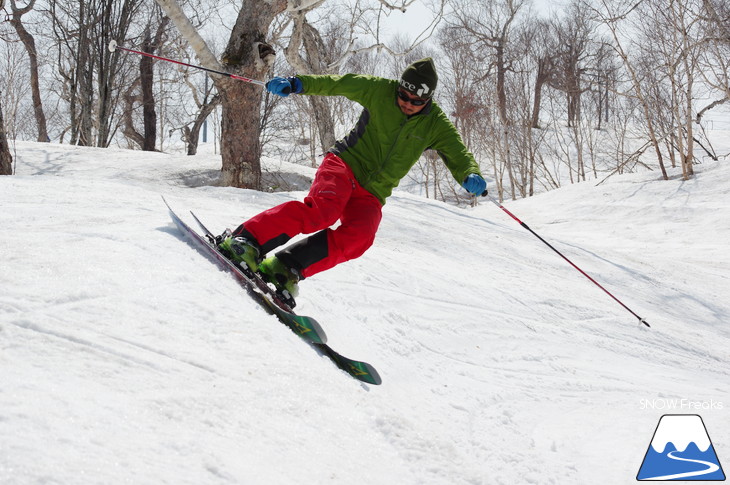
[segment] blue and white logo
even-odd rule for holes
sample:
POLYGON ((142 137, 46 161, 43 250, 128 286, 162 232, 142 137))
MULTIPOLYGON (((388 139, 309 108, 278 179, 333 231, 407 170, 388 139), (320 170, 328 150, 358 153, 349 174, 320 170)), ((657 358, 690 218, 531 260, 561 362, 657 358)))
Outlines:
POLYGON ((639 471, 636 478, 640 481, 668 481, 672 480, 693 481, 724 481, 726 478, 702 419, 699 415, 664 415, 660 419, 639 471))

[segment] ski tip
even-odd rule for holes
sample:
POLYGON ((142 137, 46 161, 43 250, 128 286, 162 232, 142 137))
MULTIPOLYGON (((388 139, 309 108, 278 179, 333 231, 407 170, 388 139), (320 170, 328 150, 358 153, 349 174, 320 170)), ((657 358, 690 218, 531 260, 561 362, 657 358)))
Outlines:
POLYGON ((371 366, 372 365, 367 364, 368 371, 370 379, 368 381, 364 381, 377 386, 382 384, 382 380, 376 369, 371 366))
POLYGON ((366 362, 362 362, 350 361, 344 370, 353 377, 361 382, 373 385, 380 385, 383 381, 375 368, 366 362))

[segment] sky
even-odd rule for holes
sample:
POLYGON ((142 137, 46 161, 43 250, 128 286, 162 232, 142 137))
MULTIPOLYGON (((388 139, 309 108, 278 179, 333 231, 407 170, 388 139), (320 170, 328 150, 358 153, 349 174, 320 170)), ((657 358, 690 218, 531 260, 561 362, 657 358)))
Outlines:
MULTIPOLYGON (((433 7, 428 7, 429 3, 417 1, 414 4, 407 8, 405 12, 394 11, 386 18, 385 27, 388 33, 392 35, 403 33, 407 34, 411 40, 415 40, 421 34, 428 29, 434 17, 433 7)), ((545 0, 533 0, 530 4, 534 12, 538 15, 547 17, 560 11, 563 2, 553 2, 545 0)))

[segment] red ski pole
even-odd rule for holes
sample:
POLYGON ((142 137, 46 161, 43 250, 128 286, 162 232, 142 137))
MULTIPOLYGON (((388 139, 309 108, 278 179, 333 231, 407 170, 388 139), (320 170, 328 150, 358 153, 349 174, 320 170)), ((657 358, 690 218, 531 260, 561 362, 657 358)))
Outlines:
POLYGON ((212 69, 175 60, 159 56, 119 46, 115 40, 112 40, 107 48, 112 52, 119 50, 137 54, 148 57, 189 67, 216 74, 238 80, 266 87, 266 83, 262 81, 250 79, 245 77, 222 71, 212 69))
POLYGON ((524 228, 531 233, 566 261, 584 276, 597 286, 629 312, 643 324, 648 327, 651 327, 646 320, 637 314, 605 288, 597 282, 585 272, 571 261, 564 255, 535 232, 525 223, 523 222, 496 200, 490 196, 485 192, 482 196, 487 196, 491 202, 492 202, 524 228))

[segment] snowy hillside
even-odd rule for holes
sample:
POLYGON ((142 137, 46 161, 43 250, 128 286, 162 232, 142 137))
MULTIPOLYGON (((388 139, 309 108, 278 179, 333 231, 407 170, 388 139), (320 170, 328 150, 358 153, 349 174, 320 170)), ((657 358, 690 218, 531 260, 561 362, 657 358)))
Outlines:
POLYGON ((374 364, 383 378, 382 386, 368 386, 351 379, 252 302, 231 277, 220 271, 182 240, 169 218, 160 194, 184 217, 191 208, 215 231, 239 225, 246 217, 304 192, 268 194, 206 185, 220 166, 215 157, 192 157, 18 142, 16 176, 0 178, 0 483, 5 484, 475 484, 630 484, 635 478, 660 416, 667 413, 701 414, 722 464, 730 465, 730 172, 726 162, 699 165, 694 180, 658 181, 657 172, 613 177, 601 185, 583 183, 504 205, 651 324, 648 329, 492 203, 465 210, 398 192, 389 200, 375 245, 364 257, 302 282, 298 312, 318 317, 336 351, 374 364))

